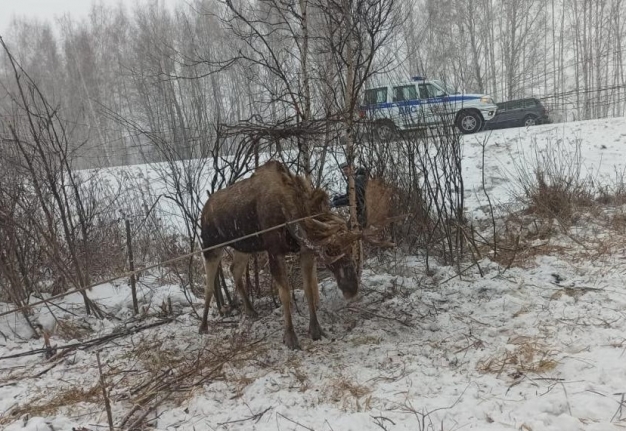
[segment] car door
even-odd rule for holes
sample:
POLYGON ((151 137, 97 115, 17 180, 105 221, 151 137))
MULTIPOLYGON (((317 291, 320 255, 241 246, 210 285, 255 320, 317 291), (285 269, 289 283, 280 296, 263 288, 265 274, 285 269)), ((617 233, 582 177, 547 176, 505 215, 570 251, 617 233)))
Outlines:
POLYGON ((422 110, 425 121, 430 124, 442 122, 443 116, 448 110, 445 92, 437 87, 430 83, 421 83, 419 86, 419 94, 422 106, 422 110))
POLYGON ((502 102, 497 104, 497 110, 496 114, 493 119, 488 122, 488 126, 499 127, 504 127, 506 119, 507 114, 510 104, 509 102, 502 102))
POLYGON ((395 124, 403 128, 414 128, 424 121, 421 107, 421 103, 418 97, 415 84, 400 85, 392 88, 392 95, 393 117, 395 124))
POLYGON ((519 126, 522 122, 522 121, 525 116, 525 99, 517 100, 511 102, 511 106, 508 112, 507 121, 507 125, 510 127, 519 126))
POLYGON ((519 121, 518 117, 520 116, 522 109, 522 105, 521 101, 517 100, 515 101, 511 101, 505 102, 504 107, 501 112, 498 108, 498 120, 497 124, 501 127, 511 127, 517 125, 519 121))
POLYGON ((364 117, 365 115, 371 120, 377 120, 389 118, 389 105, 387 102, 387 86, 365 90, 363 104, 362 108, 364 117))
POLYGON ((519 123, 523 125, 526 117, 530 115, 536 118, 540 117, 539 116, 538 112, 535 99, 525 99, 522 103, 522 111, 519 119, 519 123))

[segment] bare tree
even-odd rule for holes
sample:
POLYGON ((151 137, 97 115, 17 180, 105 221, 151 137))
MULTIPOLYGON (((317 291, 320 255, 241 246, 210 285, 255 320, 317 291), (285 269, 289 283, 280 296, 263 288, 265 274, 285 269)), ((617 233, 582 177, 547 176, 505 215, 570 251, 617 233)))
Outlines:
MULTIPOLYGON (((391 40, 400 23, 397 4, 394 0, 386 0, 378 2, 372 2, 364 0, 318 0, 317 6, 323 23, 320 49, 322 53, 329 53, 332 60, 330 66, 336 70, 332 80, 324 83, 334 95, 334 106, 343 125, 346 160, 352 164, 355 159, 356 123, 361 92, 370 78, 377 73, 383 73, 391 61, 390 54, 383 49, 391 40)), ((355 184, 354 177, 350 175, 349 180, 350 217, 352 229, 357 228, 355 184)))
MULTIPOLYGON (((98 197, 88 193, 83 184, 84 178, 74 171, 72 164, 73 155, 65 124, 58 116, 58 109, 50 105, 37 85, 17 62, 2 39, 0 43, 14 71, 14 116, 9 119, 7 127, 9 131, 10 142, 17 150, 13 155, 13 161, 19 166, 24 188, 14 190, 15 194, 8 196, 14 204, 8 207, 22 210, 10 214, 26 216, 26 221, 5 216, 5 224, 12 223, 11 229, 21 229, 33 242, 38 238, 47 246, 41 249, 49 258, 48 262, 56 267, 62 278, 77 288, 86 289, 91 283, 92 261, 91 241, 97 209, 98 197)), ((81 290, 87 313, 101 314, 88 298, 86 292, 81 290)))

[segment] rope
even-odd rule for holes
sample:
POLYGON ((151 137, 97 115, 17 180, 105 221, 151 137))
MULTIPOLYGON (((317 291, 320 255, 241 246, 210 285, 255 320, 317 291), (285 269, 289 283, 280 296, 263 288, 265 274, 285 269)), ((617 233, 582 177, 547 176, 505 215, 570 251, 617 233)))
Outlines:
POLYGON ((51 297, 22 307, 0 313, 0 317, 23 311, 36 306, 48 303, 71 294, 85 291, 98 286, 106 284, 119 279, 126 278, 151 269, 179 261, 203 252, 225 247, 239 241, 260 235, 272 231, 309 219, 314 218, 324 214, 320 213, 287 222, 259 231, 216 245, 192 252, 186 254, 166 261, 161 262, 114 277, 101 281, 86 287, 71 290, 51 297))

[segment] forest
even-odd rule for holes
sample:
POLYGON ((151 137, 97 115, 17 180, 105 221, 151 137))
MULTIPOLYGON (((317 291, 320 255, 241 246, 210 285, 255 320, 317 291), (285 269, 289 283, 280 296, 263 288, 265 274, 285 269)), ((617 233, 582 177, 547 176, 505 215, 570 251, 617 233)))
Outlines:
MULTIPOLYGON (((622 0, 419 0, 413 1, 231 0, 187 0, 170 9, 155 0, 109 7, 95 3, 87 19, 66 16, 44 22, 26 19, 13 21, 2 37, 10 52, 39 87, 66 125, 76 154, 76 166, 81 168, 146 163, 165 159, 154 136, 175 147, 182 157, 192 157, 199 142, 214 140, 217 127, 257 119, 266 124, 331 119, 344 114, 349 97, 359 100, 362 88, 419 75, 447 81, 466 92, 489 94, 498 102, 524 97, 536 97, 543 101, 557 122, 623 115, 625 103, 624 49, 626 14, 622 0), (359 32, 353 42, 355 79, 350 87, 347 82, 348 60, 342 52, 348 26, 359 32)), ((1 93, 10 90, 13 72, 5 55, 0 59, 1 93)), ((8 137, 6 122, 16 113, 6 95, 0 95, 2 114, 1 137, 8 137)))

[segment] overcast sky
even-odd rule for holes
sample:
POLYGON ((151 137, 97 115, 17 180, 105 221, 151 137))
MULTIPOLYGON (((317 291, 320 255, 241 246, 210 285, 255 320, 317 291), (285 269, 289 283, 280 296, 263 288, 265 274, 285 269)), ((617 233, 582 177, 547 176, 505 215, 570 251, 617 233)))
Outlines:
MULTIPOLYGON (((83 18, 87 16, 91 7, 92 0, 0 0, 0 36, 5 33, 10 22, 14 16, 34 16, 41 20, 48 20, 53 24, 55 18, 61 17, 64 13, 69 13, 73 18, 78 19, 83 18)), ((137 2, 137 0, 98 0, 98 2, 107 5, 115 5, 122 2, 129 11, 137 2)), ((172 5, 184 0, 158 0, 162 3, 172 5)), ((141 0, 142 3, 147 0, 141 0)))

